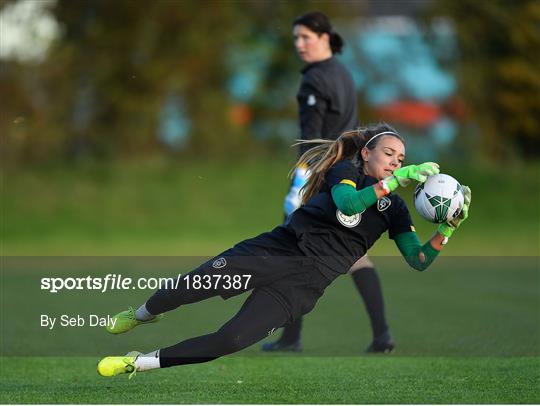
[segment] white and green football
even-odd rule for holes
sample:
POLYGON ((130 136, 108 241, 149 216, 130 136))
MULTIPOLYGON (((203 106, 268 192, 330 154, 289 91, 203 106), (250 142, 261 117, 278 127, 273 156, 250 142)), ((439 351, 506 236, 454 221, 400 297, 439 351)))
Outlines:
POLYGON ((464 197, 461 185, 456 179, 446 174, 431 175, 424 183, 419 183, 415 190, 414 195, 415 206, 418 213, 425 219, 433 223, 442 223, 455 219, 460 213, 464 203, 464 197))

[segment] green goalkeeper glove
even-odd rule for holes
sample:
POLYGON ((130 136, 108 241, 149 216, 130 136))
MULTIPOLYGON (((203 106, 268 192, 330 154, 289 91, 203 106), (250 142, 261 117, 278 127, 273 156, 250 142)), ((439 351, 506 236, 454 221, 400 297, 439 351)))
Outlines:
POLYGON ((466 186, 462 186, 464 197, 464 204, 461 213, 454 219, 445 223, 440 224, 437 231, 446 238, 450 238, 456 229, 468 218, 468 214, 469 208, 471 202, 472 196, 470 188, 466 186))
POLYGON ((386 178, 381 181, 381 186, 389 193, 395 190, 400 186, 404 187, 408 185, 412 179, 422 183, 426 181, 428 176, 436 175, 440 172, 438 164, 433 162, 427 162, 417 165, 409 165, 398 169, 393 172, 393 175, 386 178))

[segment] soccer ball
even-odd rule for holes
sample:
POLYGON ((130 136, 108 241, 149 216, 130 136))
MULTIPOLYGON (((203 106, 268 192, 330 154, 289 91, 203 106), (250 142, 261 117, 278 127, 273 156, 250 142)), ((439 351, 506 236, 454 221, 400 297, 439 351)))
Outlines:
POLYGON ((449 175, 444 174, 432 175, 423 183, 419 183, 415 190, 414 195, 415 207, 419 214, 425 219, 434 223, 443 223, 455 219, 461 212, 464 202, 464 197, 462 187, 458 181, 449 175))

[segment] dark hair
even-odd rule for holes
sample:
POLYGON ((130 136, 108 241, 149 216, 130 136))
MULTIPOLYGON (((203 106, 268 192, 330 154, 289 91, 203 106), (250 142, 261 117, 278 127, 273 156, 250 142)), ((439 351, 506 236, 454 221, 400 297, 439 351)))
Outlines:
MULTIPOLYGON (((316 139, 310 140, 300 140, 296 145, 313 144, 319 144, 310 149, 301 156, 291 172, 298 168, 304 168, 311 172, 309 179, 302 189, 303 193, 302 200, 303 205, 313 196, 318 193, 323 184, 326 173, 336 162, 347 159, 357 161, 360 151, 365 147, 370 150, 374 149, 380 140, 385 135, 396 137, 405 144, 403 137, 391 126, 383 122, 344 132, 335 140, 316 139)), ((363 164, 360 159, 359 166, 363 164)))
POLYGON ((329 36, 329 41, 331 50, 333 54, 341 52, 344 45, 344 41, 340 35, 336 32, 333 29, 329 19, 324 13, 316 11, 307 13, 296 18, 293 22, 293 27, 297 25, 302 25, 308 28, 312 31, 320 35, 326 32, 329 36))

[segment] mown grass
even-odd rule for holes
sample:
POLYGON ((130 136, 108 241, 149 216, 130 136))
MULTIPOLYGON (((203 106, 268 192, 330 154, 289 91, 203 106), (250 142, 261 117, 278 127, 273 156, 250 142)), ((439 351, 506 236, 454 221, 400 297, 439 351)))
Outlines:
POLYGON ((130 380, 125 376, 110 378, 99 377, 94 371, 95 360, 87 358, 9 358, 2 360, 2 403, 88 403, 97 404, 120 403, 129 404, 184 403, 188 404, 201 403, 223 404, 232 403, 260 403, 349 404, 354 403, 385 404, 416 403, 439 404, 531 404, 540 402, 538 387, 540 380, 540 361, 536 358, 442 358, 436 357, 394 358, 376 357, 276 357, 256 358, 234 357, 218 360, 210 364, 189 366, 141 373, 130 380))

